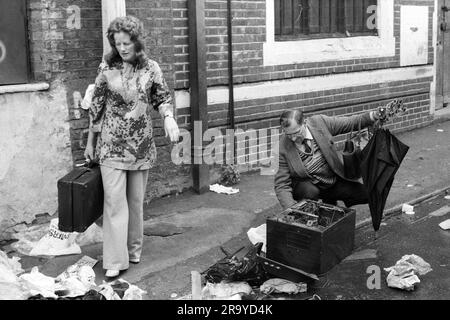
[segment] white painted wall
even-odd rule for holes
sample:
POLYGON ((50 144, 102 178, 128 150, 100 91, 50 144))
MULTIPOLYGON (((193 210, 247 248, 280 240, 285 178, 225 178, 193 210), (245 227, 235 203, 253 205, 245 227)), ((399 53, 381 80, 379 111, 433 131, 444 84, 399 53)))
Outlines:
POLYGON ((429 32, 428 27, 428 6, 420 6, 402 5, 400 9, 400 17, 401 21, 400 28, 400 62, 401 66, 407 66, 424 64, 428 64, 428 36, 429 32))
MULTIPOLYGON (((253 84, 247 84, 235 85, 234 90, 234 95, 235 101, 251 100, 296 94, 353 87, 397 81, 404 81, 433 76, 433 66, 422 66, 420 67, 410 67, 369 71, 365 72, 345 73, 329 75, 269 81, 253 84)), ((228 103, 228 87, 225 86, 207 88, 208 105, 228 103)), ((188 90, 175 90, 175 96, 177 109, 189 107, 190 102, 188 90)))
POLYGON ((36 214, 45 213, 52 215, 57 211, 57 180, 69 172, 72 167, 72 159, 66 93, 65 88, 55 84, 51 92, 29 92, 9 94, 0 94, 0 236, 0 240, 8 238, 8 233, 14 233, 14 226, 24 222, 31 223, 36 214))

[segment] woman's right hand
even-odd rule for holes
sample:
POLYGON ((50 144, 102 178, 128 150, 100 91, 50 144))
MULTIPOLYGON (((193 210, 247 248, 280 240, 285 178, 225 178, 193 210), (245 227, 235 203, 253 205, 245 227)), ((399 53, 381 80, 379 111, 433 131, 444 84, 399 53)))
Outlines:
POLYGON ((95 150, 93 145, 91 144, 87 144, 84 154, 85 159, 88 161, 90 161, 94 160, 94 156, 95 150))

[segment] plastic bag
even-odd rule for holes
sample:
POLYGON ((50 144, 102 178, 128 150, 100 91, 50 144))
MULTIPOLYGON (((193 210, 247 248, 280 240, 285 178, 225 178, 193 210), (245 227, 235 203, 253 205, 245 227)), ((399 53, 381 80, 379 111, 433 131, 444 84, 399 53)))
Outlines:
POLYGON ((47 298, 57 298, 57 296, 54 292, 56 288, 55 279, 51 277, 46 276, 38 271, 38 267, 33 267, 30 273, 23 274, 19 277, 23 282, 25 286, 30 290, 30 294, 34 296, 40 294, 47 298))
POLYGON ((58 229, 58 218, 51 220, 48 232, 37 244, 31 251, 30 254, 31 256, 42 255, 47 255, 54 256, 76 254, 81 254, 81 249, 79 245, 74 242, 77 236, 77 233, 71 233, 63 232, 58 229))

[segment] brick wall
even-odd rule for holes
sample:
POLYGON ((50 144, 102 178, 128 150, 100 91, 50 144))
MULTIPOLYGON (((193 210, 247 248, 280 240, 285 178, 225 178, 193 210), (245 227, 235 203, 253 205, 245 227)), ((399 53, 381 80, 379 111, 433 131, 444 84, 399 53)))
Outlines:
MULTIPOLYGON (((88 119, 86 111, 80 109, 77 103, 88 85, 94 81, 97 67, 101 60, 102 46, 101 0, 77 0, 71 1, 29 0, 29 25, 32 74, 34 81, 63 82, 67 91, 68 117, 70 121, 73 161, 82 160, 87 136, 88 119), (67 21, 74 12, 67 8, 74 5, 80 8, 81 29, 67 28, 67 21)), ((400 67, 400 5, 409 4, 429 6, 430 25, 428 53, 428 63, 433 64, 432 27, 433 1, 395 0, 394 15, 394 35, 396 39, 396 53, 394 57, 268 66, 263 66, 263 43, 266 37, 265 16, 265 0, 240 1, 232 0, 234 84, 260 83, 264 81, 311 77, 315 76, 393 68, 400 67)), ((417 81, 394 82, 375 85, 243 101, 235 102, 237 127, 246 130, 253 128, 278 128, 278 115, 282 109, 303 106, 307 114, 321 113, 330 114, 351 114, 372 108, 398 97, 404 98, 409 108, 408 114, 396 120, 390 127, 395 130, 403 130, 423 125, 429 122, 429 85, 432 79, 424 78, 417 81)), ((144 22, 146 53, 160 64, 170 88, 174 90, 189 89, 189 61, 187 0, 126 0, 127 14, 135 15, 144 22)), ((227 10, 226 0, 206 0, 205 22, 206 28, 208 87, 228 85, 227 10)), ((191 185, 189 165, 174 166, 170 158, 171 146, 165 137, 161 118, 155 113, 155 138, 158 148, 158 165, 152 170, 147 199, 180 190, 191 185)), ((210 127, 225 128, 227 124, 227 104, 208 105, 210 127)), ((177 109, 180 128, 190 128, 190 108, 177 109)))
MULTIPOLYGON (((399 67, 400 63, 399 57, 400 13, 400 5, 420 5, 429 7, 429 63, 433 64, 432 23, 432 18, 434 7, 434 1, 395 0, 394 15, 394 35, 396 39, 396 56, 385 58, 355 59, 340 61, 293 64, 274 66, 263 66, 262 47, 265 40, 265 1, 242 1, 232 0, 233 63, 234 83, 243 83, 312 76, 399 67)), ((228 84, 227 5, 226 0, 206 0, 205 7, 205 15, 207 54, 208 86, 228 84)), ((176 89, 189 88, 188 41, 188 35, 187 0, 173 0, 174 6, 175 65, 176 89)))
MULTIPOLYGON (((421 79, 389 82, 378 84, 313 92, 301 94, 249 100, 235 102, 235 120, 237 128, 245 130, 262 128, 279 130, 278 118, 282 109, 302 107, 307 115, 321 113, 331 115, 349 115, 370 110, 386 103, 395 98, 402 98, 408 109, 407 113, 386 126, 395 132, 412 129, 428 124, 431 120, 430 111, 430 85, 432 78, 426 77, 421 79)), ((400 68, 400 5, 416 5, 428 7, 429 26, 428 41, 428 64, 433 64, 434 52, 432 40, 434 1, 394 0, 394 20, 395 56, 383 58, 370 58, 270 66, 263 66, 263 43, 265 39, 265 1, 242 1, 232 0, 233 46, 233 80, 235 84, 260 83, 267 81, 300 78, 387 69, 400 68)), ((207 52, 207 82, 209 87, 228 85, 227 8, 227 0, 205 0, 205 17, 207 52)), ((189 61, 187 0, 173 0, 175 59, 174 67, 175 73, 175 88, 181 90, 189 88, 189 61)), ((224 132, 228 122, 228 103, 208 105, 209 128, 220 128, 224 132)), ((184 108, 177 111, 185 128, 190 128, 190 108, 184 108)), ((337 147, 341 146, 343 137, 336 137, 337 147)), ((245 152, 248 157, 251 153, 247 146, 245 152)))

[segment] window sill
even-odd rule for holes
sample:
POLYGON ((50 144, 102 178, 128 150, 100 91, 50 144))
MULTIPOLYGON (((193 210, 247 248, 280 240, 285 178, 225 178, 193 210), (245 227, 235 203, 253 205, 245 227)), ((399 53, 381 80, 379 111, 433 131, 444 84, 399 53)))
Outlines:
POLYGON ((38 83, 21 84, 15 85, 0 85, 0 94, 12 93, 27 92, 44 91, 49 89, 49 84, 44 82, 40 82, 38 83))
POLYGON ((386 38, 382 38, 378 36, 365 36, 363 37, 341 38, 318 39, 299 41, 267 42, 263 44, 264 58, 264 65, 273 65, 299 63, 319 62, 330 61, 354 59, 386 57, 395 55, 395 37, 386 38))

